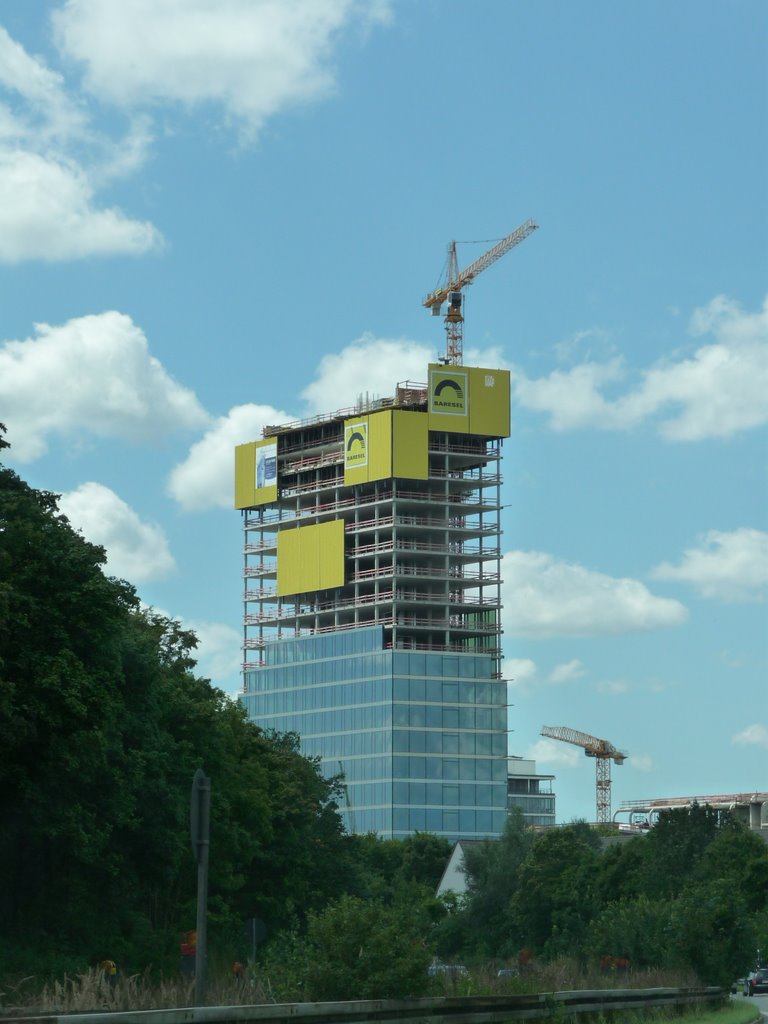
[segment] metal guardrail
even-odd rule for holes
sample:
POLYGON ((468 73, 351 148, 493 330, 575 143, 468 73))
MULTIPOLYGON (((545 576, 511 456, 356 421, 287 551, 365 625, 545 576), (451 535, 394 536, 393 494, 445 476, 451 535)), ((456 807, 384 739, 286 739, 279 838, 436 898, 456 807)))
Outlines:
POLYGON ((509 1021, 560 1018, 596 1012, 719 1003, 726 997, 725 990, 715 987, 700 988, 611 989, 588 991, 582 990, 520 995, 432 997, 408 1000, 377 1000, 313 1003, 267 1004, 223 1007, 205 1007, 81 1014, 6 1016, 0 1011, 2 1024, 153 1024, 286 1024, 299 1020, 314 1024, 358 1024, 408 1022, 424 1024, 502 1024, 509 1021))

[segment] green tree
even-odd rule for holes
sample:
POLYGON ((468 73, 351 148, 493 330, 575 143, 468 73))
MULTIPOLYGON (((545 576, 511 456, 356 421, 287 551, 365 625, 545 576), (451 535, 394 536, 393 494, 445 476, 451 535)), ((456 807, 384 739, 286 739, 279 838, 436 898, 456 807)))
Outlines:
POLYGON ((455 936, 454 941, 464 934, 474 946, 471 951, 474 956, 507 956, 518 952, 524 941, 514 914, 514 902, 520 886, 520 871, 534 844, 534 834, 526 828, 521 810, 515 808, 508 818, 500 838, 466 846, 464 856, 464 869, 467 881, 467 892, 459 923, 455 921, 445 923, 442 941, 447 943, 449 933, 455 936))
POLYGON ((141 608, 131 585, 103 575, 104 551, 79 537, 58 510, 55 495, 33 490, 10 470, 0 467, 0 738, 0 873, 15 882, 0 889, 0 942, 12 956, 27 957, 24 945, 91 960, 107 955, 136 964, 175 962, 177 934, 194 923, 195 867, 189 845, 189 794, 193 772, 201 766, 212 779, 210 901, 213 931, 235 933, 243 916, 261 916, 273 927, 322 903, 342 887, 348 848, 336 807, 334 781, 323 779, 317 764, 302 757, 295 737, 268 736, 247 721, 242 708, 193 672, 196 637, 173 621, 141 608))
POLYGON ((681 808, 663 812, 647 836, 648 848, 644 874, 642 880, 643 891, 652 898, 670 898, 680 894, 697 868, 708 847, 720 833, 738 828, 731 813, 695 804, 689 808, 681 808))
POLYGON ((768 905, 768 846, 757 834, 750 831, 744 826, 735 825, 720 831, 708 845, 698 863, 695 876, 697 881, 707 883, 719 880, 727 880, 733 889, 740 895, 751 912, 764 910, 768 905))
POLYGON ((756 938, 753 920, 749 916, 744 899, 727 881, 718 880, 701 884, 693 884, 673 904, 673 966, 690 967, 695 971, 702 983, 727 987, 741 974, 754 957, 756 938))
POLYGON ((306 996, 312 1000, 334 1000, 417 997, 426 993, 429 984, 428 969, 433 953, 426 938, 430 927, 419 905, 406 900, 396 901, 390 905, 344 896, 321 912, 310 916, 306 939, 306 996))
POLYGON ((607 904, 590 923, 587 942, 587 949, 590 961, 597 964, 604 956, 626 958, 634 968, 663 968, 668 966, 672 958, 672 907, 668 901, 652 901, 643 895, 632 898, 624 898, 607 904))
POLYGON ((401 841, 402 861, 396 875, 396 881, 415 882, 433 891, 437 889, 451 854, 451 844, 445 838, 423 832, 417 832, 401 841))
POLYGON ((650 855, 648 837, 644 835, 620 841, 611 845, 605 850, 598 863, 595 884, 596 909, 618 901, 638 899, 645 891, 645 880, 647 876, 647 862, 650 855))
POLYGON ((525 944, 537 953, 552 956, 565 953, 576 954, 583 950, 594 908, 594 883, 600 855, 600 841, 594 830, 584 822, 575 822, 561 828, 548 830, 537 837, 520 869, 517 890, 513 903, 513 911, 520 934, 525 944))

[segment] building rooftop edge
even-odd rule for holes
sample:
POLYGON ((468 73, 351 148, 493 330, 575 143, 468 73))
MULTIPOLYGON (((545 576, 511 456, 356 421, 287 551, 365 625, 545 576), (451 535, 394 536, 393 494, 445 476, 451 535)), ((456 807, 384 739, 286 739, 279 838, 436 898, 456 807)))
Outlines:
POLYGON ((345 419, 358 415, 398 408, 416 408, 427 405, 427 385, 423 383, 415 383, 407 381, 397 385, 396 397, 376 398, 360 397, 354 406, 339 409, 333 412, 317 414, 311 417, 295 420, 282 424, 264 426, 261 433, 264 438, 308 427, 345 419))

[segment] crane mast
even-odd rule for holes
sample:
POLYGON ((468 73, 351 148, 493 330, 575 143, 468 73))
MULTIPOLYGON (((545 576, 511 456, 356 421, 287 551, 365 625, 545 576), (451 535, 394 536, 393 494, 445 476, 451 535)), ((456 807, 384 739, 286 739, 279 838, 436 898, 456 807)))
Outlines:
POLYGON ((463 358, 463 337, 462 288, 469 286, 477 276, 507 253, 511 249, 526 239, 539 226, 530 218, 495 245, 462 271, 459 270, 455 240, 450 243, 448 251, 448 266, 445 283, 424 298, 423 305, 430 309, 434 316, 440 315, 443 304, 447 300, 448 306, 444 321, 446 329, 447 342, 445 362, 449 364, 461 365, 463 358))
POLYGON ((611 784, 610 761, 622 765, 628 754, 619 750, 610 742, 567 727, 560 727, 543 726, 540 735, 576 745, 584 749, 585 755, 596 759, 596 823, 609 823, 611 806, 610 788, 611 784))

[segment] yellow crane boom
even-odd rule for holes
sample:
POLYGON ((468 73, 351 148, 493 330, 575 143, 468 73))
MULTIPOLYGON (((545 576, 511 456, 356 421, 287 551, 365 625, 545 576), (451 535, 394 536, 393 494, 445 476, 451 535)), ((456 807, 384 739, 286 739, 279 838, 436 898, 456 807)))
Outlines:
POLYGON ((585 755, 596 759, 596 822, 601 823, 609 823, 611 806, 610 789, 611 782, 610 771, 610 761, 621 766, 629 754, 618 749, 610 742, 564 726, 543 726, 540 735, 576 745, 584 749, 585 755))
POLYGON ((447 338, 446 363, 460 365, 463 358, 463 334, 462 289, 470 284, 482 272, 507 253, 511 249, 526 239, 538 226, 531 218, 495 244, 495 245, 462 271, 459 271, 455 240, 450 243, 447 275, 445 283, 426 296, 423 301, 424 306, 431 309, 433 315, 440 315, 443 303, 448 301, 448 310, 445 317, 447 338))

